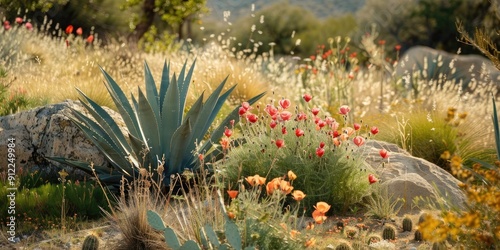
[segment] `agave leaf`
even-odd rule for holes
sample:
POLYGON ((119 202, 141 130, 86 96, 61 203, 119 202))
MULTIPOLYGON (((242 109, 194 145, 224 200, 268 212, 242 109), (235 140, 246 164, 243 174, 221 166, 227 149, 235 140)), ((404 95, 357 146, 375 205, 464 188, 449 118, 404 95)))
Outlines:
POLYGON ((130 163, 126 161, 122 154, 116 151, 110 144, 102 135, 87 127, 75 120, 73 121, 87 137, 88 139, 92 141, 95 146, 100 150, 111 164, 116 167, 122 169, 125 173, 129 173, 130 167, 130 163))
POLYGON ((494 132, 496 147, 497 155, 497 159, 500 160, 500 134, 499 123, 496 106, 495 98, 493 97, 492 96, 493 108, 493 113, 492 117, 493 121, 494 132))
POLYGON ((103 108, 88 97, 78 89, 77 90, 83 98, 85 98, 86 102, 90 104, 90 108, 85 102, 81 102, 87 110, 91 113, 94 118, 105 131, 117 146, 116 148, 123 151, 122 153, 126 155, 130 153, 131 149, 125 137, 121 132, 120 128, 112 118, 103 108))
MULTIPOLYGON (((141 130, 143 134, 143 141, 147 149, 151 150, 150 153, 150 159, 154 159, 158 156, 162 156, 160 145, 159 126, 158 128, 159 121, 157 120, 153 110, 143 93, 139 89, 139 98, 137 114, 141 130)), ((146 167, 148 165, 146 162, 146 167)), ((151 162, 155 162, 154 160, 151 162)))
POLYGON ((161 115, 161 128, 160 132, 161 140, 161 152, 166 152, 166 158, 171 157, 168 153, 170 148, 170 143, 173 135, 176 130, 181 124, 182 120, 177 120, 179 113, 182 117, 183 110, 180 109, 180 103, 178 87, 176 83, 175 74, 174 75, 172 83, 167 90, 165 94, 165 101, 162 109, 163 111, 161 115))
POLYGON ((145 148, 143 141, 136 137, 131 134, 128 134, 129 138, 130 144, 133 149, 134 155, 132 156, 137 158, 135 159, 139 159, 141 155, 141 150, 142 152, 145 148))
POLYGON ((116 106, 118 111, 122 117, 128 129, 131 134, 137 137, 139 136, 138 130, 139 126, 134 114, 134 110, 130 104, 126 96, 123 92, 119 86, 112 78, 109 74, 100 67, 102 73, 105 78, 105 85, 112 98, 113 101, 116 106))
POLYGON ((158 93, 155 82, 147 62, 144 62, 145 79, 146 97, 152 109, 157 121, 160 121, 160 110, 158 93))
MULTIPOLYGON (((186 152, 185 149, 189 141, 185 139, 188 138, 192 131, 190 119, 189 118, 177 129, 172 138, 170 152, 171 150, 170 158, 166 160, 169 162, 168 167, 167 177, 175 173, 182 173, 184 167, 181 165, 184 154, 190 153, 192 152, 186 152)), ((170 178, 165 178, 168 183, 170 178)))
MULTIPOLYGON (((196 60, 194 60, 185 78, 184 78, 182 73, 185 71, 185 66, 186 68, 187 61, 185 62, 177 83, 178 85, 179 92, 180 96, 180 106, 181 110, 185 110, 185 103, 187 95, 191 81, 194 70, 195 64, 196 64, 196 60), (182 74, 182 79, 181 77, 182 74)), ((180 113, 179 120, 182 120, 182 117, 183 113, 180 113)))
MULTIPOLYGON (((169 87, 170 83, 169 79, 170 63, 167 64, 166 60, 164 63, 164 64, 161 78, 159 96, 160 98, 160 108, 162 108, 164 105, 166 94, 167 91, 169 87)), ((161 113, 163 113, 163 109, 160 110, 161 113)))

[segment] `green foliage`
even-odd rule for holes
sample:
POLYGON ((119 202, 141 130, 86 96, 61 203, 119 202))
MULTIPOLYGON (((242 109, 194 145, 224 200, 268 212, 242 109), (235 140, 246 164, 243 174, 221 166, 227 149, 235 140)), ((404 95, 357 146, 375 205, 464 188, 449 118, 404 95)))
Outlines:
MULTIPOLYGON (((76 167, 91 174, 95 171, 102 183, 117 191, 120 185, 121 176, 132 179, 142 167, 154 170, 154 180, 163 179, 164 185, 170 185, 170 176, 181 173, 186 169, 197 171, 199 164, 199 155, 204 154, 207 162, 212 161, 219 154, 218 150, 210 150, 223 134, 225 126, 229 126, 230 120, 238 121, 238 108, 234 109, 211 133, 208 138, 205 138, 218 113, 234 87, 221 94, 226 81, 222 82, 204 102, 204 93, 200 96, 187 112, 185 112, 186 98, 191 81, 195 63, 187 71, 186 62, 177 78, 175 74, 169 79, 170 66, 165 63, 163 69, 159 91, 149 68, 145 63, 145 94, 140 88, 138 100, 132 95, 132 106, 122 90, 108 73, 102 70, 106 80, 105 84, 128 130, 128 136, 122 133, 119 126, 104 109, 80 91, 83 104, 90 116, 74 110, 71 118, 75 123, 106 157, 114 169, 98 166, 91 166, 87 163, 56 157, 48 158, 56 161, 76 167), (164 162, 166 166, 161 176, 158 175, 157 164, 164 162)), ((264 95, 261 94, 247 101, 252 104, 264 95)))
MULTIPOLYGON (((7 82, 7 78, 8 76, 7 72, 4 68, 0 67, 0 116, 3 116, 15 113, 22 109, 32 106, 34 102, 29 99, 26 95, 25 90, 21 88, 17 90, 13 90, 9 87, 11 87, 12 82, 7 82)), ((4 58, 0 58, 0 62, 1 60, 4 58)))
POLYGON ((82 246, 82 250, 97 250, 99 247, 99 239, 94 235, 90 235, 85 238, 85 239, 82 246))
POLYGON ((411 218, 410 218, 406 216, 405 216, 402 222, 402 227, 404 232, 408 232, 412 231, 412 226, 413 226, 411 218))
POLYGON ((401 199, 397 199, 393 198, 393 195, 389 193, 387 186, 381 186, 377 184, 374 189, 374 192, 369 196, 367 198, 365 205, 367 209, 365 215, 380 219, 386 219, 390 218, 399 212, 403 204, 401 204, 401 199))
POLYGON ((43 12, 47 12, 50 9, 55 5, 65 4, 69 1, 67 0, 34 0, 16 1, 4 0, 0 0, 0 7, 4 8, 8 11, 17 11, 20 9, 24 10, 27 9, 31 11, 33 11, 39 9, 43 12))
POLYGON ((389 225, 385 225, 382 232, 382 238, 385 240, 395 240, 396 235, 396 231, 394 227, 389 225))
MULTIPOLYGON (((219 163, 219 167, 230 185, 234 185, 242 177, 257 175, 265 176, 269 179, 282 176, 291 170, 298 176, 298 180, 293 182, 293 187, 304 192, 308 197, 304 200, 306 208, 309 209, 319 201, 329 202, 336 211, 345 211, 350 206, 360 201, 364 196, 368 194, 369 184, 367 180, 368 172, 372 171, 370 167, 363 164, 361 153, 363 146, 357 147, 352 141, 355 136, 367 137, 366 127, 356 132, 348 128, 347 117, 339 118, 341 125, 326 114, 318 114, 316 118, 308 111, 296 110, 294 115, 290 112, 291 117, 287 120, 279 120, 280 113, 275 114, 276 122, 268 113, 244 114, 248 117, 254 116, 259 117, 257 122, 244 121, 239 124, 245 144, 235 147, 240 139, 236 139, 227 154, 227 158, 219 163), (314 120, 321 117, 333 122, 320 129, 314 120), (303 120, 295 119, 300 112, 308 118, 303 120), (297 137, 297 129, 304 131, 304 135, 297 137), (276 145, 277 141, 285 143, 281 148, 276 145), (332 135, 336 133, 339 137, 332 141, 332 135), (276 123, 276 128, 270 128, 270 123, 276 123), (325 153, 318 156, 318 151, 325 153), (319 146, 324 144, 323 149, 319 146)), ((273 108, 277 109, 272 101, 265 109, 273 108)), ((280 107, 281 114, 288 112, 280 107)), ((327 124, 322 119, 322 124, 327 124)))

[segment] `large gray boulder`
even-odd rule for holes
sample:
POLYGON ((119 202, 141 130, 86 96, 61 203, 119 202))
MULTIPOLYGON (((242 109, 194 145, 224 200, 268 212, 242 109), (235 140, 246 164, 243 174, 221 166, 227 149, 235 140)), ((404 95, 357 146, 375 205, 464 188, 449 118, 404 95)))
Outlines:
POLYGON ((458 84, 462 84, 463 90, 472 91, 476 88, 478 84, 490 84, 494 85, 498 88, 500 81, 500 71, 494 67, 492 63, 484 57, 479 55, 463 55, 453 54, 423 46, 414 46, 408 50, 401 56, 394 73, 397 79, 402 79, 404 85, 408 88, 414 88, 418 80, 428 81, 432 80, 438 83, 443 83, 447 81, 451 81, 458 84))
POLYGON ((443 198, 448 205, 452 205, 461 208, 465 205, 466 199, 464 194, 457 185, 461 182, 449 173, 436 165, 423 159, 414 157, 394 144, 378 141, 371 141, 366 144, 365 154, 367 163, 375 168, 378 177, 381 185, 388 188, 389 195, 393 195, 392 199, 404 198, 406 203, 399 212, 399 214, 412 213, 417 213, 423 208, 421 203, 419 208, 412 203, 416 197, 427 198, 434 201, 443 198), (382 148, 386 149, 390 155, 388 159, 384 159, 380 156, 379 152, 382 148))
MULTIPOLYGON (((25 169, 31 169, 35 168, 47 172, 54 172, 59 164, 51 161, 47 161, 43 156, 54 156, 89 162, 103 166, 110 166, 103 156, 99 151, 71 121, 67 116, 71 113, 70 108, 86 113, 85 110, 79 101, 68 100, 61 103, 37 108, 11 115, 0 117, 0 162, 7 162, 7 149, 8 139, 12 138, 15 139, 15 149, 16 167, 18 171, 22 168, 25 169)), ((111 109, 105 108, 118 123, 123 123, 121 117, 111 109)), ((72 168, 65 168, 72 173, 72 168)))

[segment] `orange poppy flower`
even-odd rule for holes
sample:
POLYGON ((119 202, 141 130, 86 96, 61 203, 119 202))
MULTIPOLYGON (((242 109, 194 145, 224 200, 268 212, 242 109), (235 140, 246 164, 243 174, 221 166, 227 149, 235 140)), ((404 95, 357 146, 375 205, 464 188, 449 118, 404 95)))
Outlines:
POLYGON ((229 196, 231 199, 235 199, 237 197, 238 193, 238 191, 234 190, 228 190, 227 192, 229 196))
POLYGON ((296 236, 296 235, 300 234, 300 232, 296 230, 291 230, 290 233, 291 238, 295 238, 296 236))
POLYGON ((274 190, 278 189, 279 183, 278 185, 279 181, 280 180, 276 181, 277 180, 276 178, 271 181, 267 183, 266 187, 266 191, 268 195, 271 195, 274 191, 274 190))
POLYGON ((314 238, 310 238, 312 239, 307 240, 305 244, 306 247, 310 247, 315 245, 316 239, 314 238))
POLYGON ((297 200, 295 201, 300 201, 305 198, 306 195, 301 191, 300 190, 296 190, 292 192, 293 199, 297 200))
POLYGON ((318 224, 322 224, 327 218, 324 213, 320 212, 319 210, 315 210, 314 212, 313 210, 312 216, 316 223, 318 224))
POLYGON ((284 180, 281 180, 279 183, 279 187, 284 194, 290 194, 293 189, 293 185, 292 187, 289 182, 284 180))
POLYGON ((315 205, 317 206, 313 206, 315 209, 324 214, 325 213, 329 211, 327 210, 329 210, 331 206, 325 202, 319 202, 315 205))
POLYGON ((297 177, 295 173, 290 170, 290 172, 289 170, 287 174, 289 179, 291 181, 292 181, 296 179, 297 177))
POLYGON ((266 180, 266 178, 258 175, 253 175, 255 176, 249 176, 245 178, 248 183, 252 186, 259 185, 264 185, 266 180))

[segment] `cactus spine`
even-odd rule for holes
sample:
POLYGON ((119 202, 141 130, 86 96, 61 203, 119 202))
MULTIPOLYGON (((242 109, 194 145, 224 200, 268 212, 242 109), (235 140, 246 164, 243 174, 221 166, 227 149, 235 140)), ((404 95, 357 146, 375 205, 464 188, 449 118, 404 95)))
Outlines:
POLYGON ((355 250, 366 250, 369 248, 361 242, 357 241, 356 241, 352 243, 352 248, 355 250))
POLYGON ((90 235, 86 237, 83 243, 82 250, 97 250, 99 246, 99 242, 98 238, 94 235, 90 235))
POLYGON ((403 228, 403 231, 406 232, 411 232, 412 230, 412 221, 409 217, 405 217, 403 220, 402 224, 403 228))
POLYGON ((396 233, 395 232, 395 228, 392 226, 388 226, 390 225, 386 226, 385 226, 383 230, 382 237, 385 240, 395 240, 396 233))
POLYGON ((422 241, 423 239, 422 233, 421 231, 417 229, 415 232, 414 236, 414 240, 417 241, 422 241))

